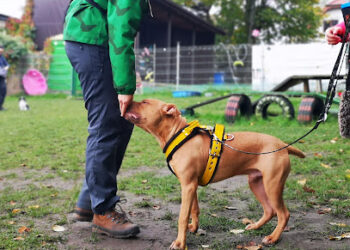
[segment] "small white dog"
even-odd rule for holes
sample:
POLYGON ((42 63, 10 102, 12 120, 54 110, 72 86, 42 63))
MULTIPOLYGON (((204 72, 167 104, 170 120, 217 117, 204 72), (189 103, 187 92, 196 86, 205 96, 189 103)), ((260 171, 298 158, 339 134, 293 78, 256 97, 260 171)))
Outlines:
POLYGON ((26 111, 30 109, 28 104, 27 104, 26 100, 24 96, 21 96, 19 99, 19 109, 22 111, 26 111))

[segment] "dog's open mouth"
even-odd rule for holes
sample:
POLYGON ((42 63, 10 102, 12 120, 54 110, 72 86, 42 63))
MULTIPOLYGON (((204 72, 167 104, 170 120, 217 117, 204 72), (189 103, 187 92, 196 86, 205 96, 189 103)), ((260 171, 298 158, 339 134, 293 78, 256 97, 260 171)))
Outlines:
POLYGON ((140 122, 141 116, 138 114, 133 112, 129 112, 129 110, 125 115, 125 119, 131 122, 132 123, 136 124, 140 122))

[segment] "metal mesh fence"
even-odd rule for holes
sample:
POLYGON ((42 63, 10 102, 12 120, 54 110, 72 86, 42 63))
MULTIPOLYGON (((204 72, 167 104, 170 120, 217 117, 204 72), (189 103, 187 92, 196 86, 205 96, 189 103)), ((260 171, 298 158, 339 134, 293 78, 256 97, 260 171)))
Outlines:
MULTIPOLYGON (((199 91, 209 88, 215 84, 215 89, 229 89, 233 87, 250 85, 252 81, 252 50, 251 46, 245 45, 227 45, 221 44, 214 46, 198 46, 184 47, 179 45, 173 48, 158 48, 155 46, 135 50, 136 70, 138 77, 138 84, 143 86, 143 91, 159 91, 180 89, 183 90, 189 89, 199 91)), ((81 89, 77 76, 72 76, 73 71, 64 50, 63 41, 56 45, 53 53, 50 57, 43 52, 30 54, 23 61, 16 74, 23 76, 28 69, 37 69, 44 75, 51 91, 61 91, 71 93, 80 93, 81 89)))
POLYGON ((252 51, 251 46, 245 45, 226 45, 222 44, 215 46, 197 46, 183 47, 179 45, 174 48, 158 48, 154 46, 147 48, 136 50, 136 69, 142 81, 160 83, 173 84, 177 85, 198 84, 234 84, 251 83, 252 79, 251 67, 252 63, 252 51))

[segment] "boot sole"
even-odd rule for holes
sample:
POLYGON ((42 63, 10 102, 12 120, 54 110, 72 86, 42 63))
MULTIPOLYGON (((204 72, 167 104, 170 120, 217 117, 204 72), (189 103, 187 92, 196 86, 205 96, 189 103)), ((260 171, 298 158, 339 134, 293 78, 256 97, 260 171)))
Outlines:
POLYGON ((138 233, 139 235, 140 231, 138 227, 136 227, 132 229, 128 232, 122 234, 120 233, 113 232, 109 230, 98 226, 94 224, 92 226, 92 232, 101 234, 106 235, 110 237, 122 239, 124 238, 128 238, 135 237, 138 233))

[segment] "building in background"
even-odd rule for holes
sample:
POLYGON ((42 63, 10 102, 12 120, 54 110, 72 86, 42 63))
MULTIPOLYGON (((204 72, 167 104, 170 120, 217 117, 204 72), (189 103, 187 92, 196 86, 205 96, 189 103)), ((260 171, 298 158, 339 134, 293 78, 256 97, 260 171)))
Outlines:
POLYGON ((9 17, 7 15, 1 14, 0 15, 0 29, 3 28, 5 28, 6 22, 7 21, 9 17))
POLYGON ((337 24, 343 21, 343 18, 341 10, 341 5, 350 1, 346 0, 333 0, 331 1, 327 1, 327 3, 325 4, 323 9, 325 14, 325 19, 324 17, 323 23, 321 28, 321 32, 323 32, 328 28, 337 24))

